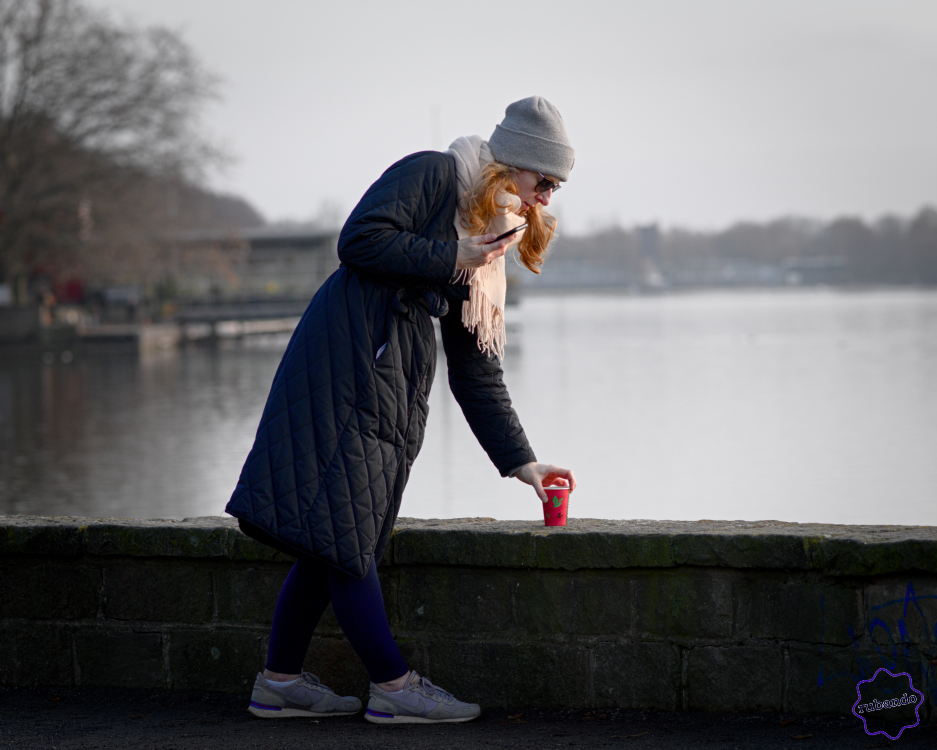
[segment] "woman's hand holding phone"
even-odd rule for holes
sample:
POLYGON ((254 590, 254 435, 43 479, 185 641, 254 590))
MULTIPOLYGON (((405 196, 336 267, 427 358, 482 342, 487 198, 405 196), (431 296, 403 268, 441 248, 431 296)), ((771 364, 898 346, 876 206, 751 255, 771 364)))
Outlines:
POLYGON ((504 255, 507 248, 512 242, 512 237, 506 237, 499 240, 497 235, 495 233, 470 237, 459 240, 456 266, 458 270, 465 269, 478 268, 486 265, 495 259, 504 255))
POLYGON ((486 265, 495 259, 504 255, 507 249, 515 239, 516 233, 526 228, 527 224, 523 223, 499 235, 489 234, 464 239, 459 241, 459 248, 456 265, 457 269, 474 268, 486 265))

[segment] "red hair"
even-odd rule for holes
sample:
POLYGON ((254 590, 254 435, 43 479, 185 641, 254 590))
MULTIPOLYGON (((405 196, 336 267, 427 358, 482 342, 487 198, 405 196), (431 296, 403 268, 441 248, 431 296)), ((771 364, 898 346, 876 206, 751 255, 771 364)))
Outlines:
MULTIPOLYGON (((517 179, 520 169, 495 161, 486 165, 470 190, 463 195, 460 204, 463 227, 473 235, 485 234, 493 218, 504 211, 505 205, 499 202, 499 195, 504 192, 518 195, 517 179)), ((538 204, 529 208, 525 215, 527 226, 518 245, 518 252, 522 262, 530 271, 539 274, 549 245, 554 235, 557 222, 556 218, 545 210, 542 205, 538 204)))

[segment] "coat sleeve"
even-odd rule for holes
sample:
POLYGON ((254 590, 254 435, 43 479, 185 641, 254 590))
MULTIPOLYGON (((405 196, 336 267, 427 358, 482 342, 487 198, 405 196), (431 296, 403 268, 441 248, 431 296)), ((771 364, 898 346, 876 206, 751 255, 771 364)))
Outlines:
POLYGON ((342 230, 338 242, 338 256, 344 265, 384 277, 391 281, 407 284, 445 284, 452 279, 456 271, 457 241, 430 240, 419 236, 427 223, 440 209, 448 198, 454 181, 450 158, 439 152, 423 152, 405 158, 388 169, 368 190, 351 213, 342 230))
POLYGON ((508 476, 513 470, 536 459, 514 409, 503 378, 503 372, 497 357, 478 350, 476 335, 465 328, 461 320, 463 301, 450 299, 450 312, 439 320, 447 359, 450 388, 474 434, 502 476, 508 476))

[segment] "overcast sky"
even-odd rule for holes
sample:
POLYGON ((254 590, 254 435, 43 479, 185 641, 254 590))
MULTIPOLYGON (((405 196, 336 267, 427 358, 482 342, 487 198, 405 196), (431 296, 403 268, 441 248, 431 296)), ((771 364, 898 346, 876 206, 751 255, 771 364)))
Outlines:
POLYGON ((379 1, 86 0, 121 17, 178 29, 208 67, 223 78, 223 100, 206 112, 204 127, 237 157, 235 165, 212 179, 214 187, 246 197, 269 219, 310 219, 331 203, 346 213, 386 167, 411 151, 446 147, 454 137, 476 133, 488 138, 509 102, 534 94, 543 95, 560 109, 578 157, 570 180, 552 204, 567 234, 655 220, 667 226, 720 227, 741 219, 766 219, 791 214, 820 218, 846 214, 874 218, 886 213, 909 214, 937 201, 937 0, 653 0, 503 2, 379 1))

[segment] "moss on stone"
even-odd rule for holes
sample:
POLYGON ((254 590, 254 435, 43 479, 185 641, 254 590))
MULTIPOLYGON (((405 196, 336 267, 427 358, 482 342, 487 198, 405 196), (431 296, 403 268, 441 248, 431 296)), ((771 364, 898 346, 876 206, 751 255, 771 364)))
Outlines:
POLYGON ((79 542, 82 528, 80 524, 67 519, 9 516, 0 518, 0 555, 77 555, 79 551, 79 542))
POLYGON ((226 555, 228 528, 185 524, 181 522, 155 522, 137 521, 133 522, 100 523, 87 526, 83 531, 82 547, 84 552, 95 555, 120 555, 146 557, 221 557, 226 555))
MULTIPOLYGON (((437 520, 399 519, 383 562, 387 565, 464 565, 490 567, 576 570, 583 569, 662 568, 685 565, 818 571, 830 575, 874 575, 908 570, 937 573, 937 527, 853 526, 784 523, 775 521, 743 522, 713 521, 690 522, 571 519, 567 527, 545 527, 539 522, 460 519, 437 520)), ((294 559, 242 535, 234 519, 220 517, 168 520, 53 518, 14 516, 0 518, 0 554, 78 555, 152 557, 225 557, 233 560, 287 562, 294 559)))
POLYGON ((629 535, 604 531, 569 531, 534 532, 536 567, 570 570, 645 567, 669 567, 673 565, 669 537, 662 534, 649 534, 629 535))
POLYGON ((675 534, 671 539, 674 562, 684 565, 713 566, 739 568, 802 569, 807 567, 808 558, 803 545, 797 537, 787 534, 739 532, 719 532, 715 533, 695 533, 675 534))

